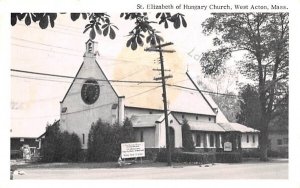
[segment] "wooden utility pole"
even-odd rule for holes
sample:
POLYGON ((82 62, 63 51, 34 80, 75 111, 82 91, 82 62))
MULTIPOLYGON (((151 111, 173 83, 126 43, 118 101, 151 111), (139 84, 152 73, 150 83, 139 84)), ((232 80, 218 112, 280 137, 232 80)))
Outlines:
MULTIPOLYGON (((149 48, 145 49, 145 51, 152 52, 159 52, 161 69, 160 68, 161 73, 161 77, 155 78, 153 79, 156 80, 162 80, 162 84, 163 94, 162 94, 164 106, 165 125, 166 133, 166 142, 167 154, 167 158, 168 166, 172 166, 171 157, 170 137, 169 134, 168 118, 167 99, 166 86, 165 79, 170 78, 172 78, 172 75, 169 75, 165 76, 165 71, 170 71, 168 70, 164 70, 164 67, 163 52, 168 53, 172 53, 176 51, 172 50, 163 50, 162 47, 173 45, 173 43, 168 43, 160 45, 160 43, 159 41, 157 46, 153 46, 149 48)), ((158 70, 160 69, 156 69, 154 70, 158 70)))

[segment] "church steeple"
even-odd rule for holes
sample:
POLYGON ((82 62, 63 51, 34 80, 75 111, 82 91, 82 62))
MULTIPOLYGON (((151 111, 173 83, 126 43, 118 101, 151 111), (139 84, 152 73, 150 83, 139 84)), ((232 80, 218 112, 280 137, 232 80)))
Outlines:
POLYGON ((86 42, 86 50, 84 56, 85 57, 96 57, 97 54, 99 54, 97 50, 98 43, 90 39, 86 42))

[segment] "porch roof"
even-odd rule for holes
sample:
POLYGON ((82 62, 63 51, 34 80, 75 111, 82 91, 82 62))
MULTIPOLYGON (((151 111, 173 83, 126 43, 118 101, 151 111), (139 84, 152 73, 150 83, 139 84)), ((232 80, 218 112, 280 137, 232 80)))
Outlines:
POLYGON ((190 129, 193 131, 199 131, 216 132, 225 132, 225 130, 216 123, 207 122, 203 122, 189 121, 190 129))
POLYGON ((155 127, 155 125, 156 121, 160 119, 163 114, 140 114, 138 115, 133 115, 131 118, 132 123, 133 127, 137 127, 135 128, 142 127, 155 127))

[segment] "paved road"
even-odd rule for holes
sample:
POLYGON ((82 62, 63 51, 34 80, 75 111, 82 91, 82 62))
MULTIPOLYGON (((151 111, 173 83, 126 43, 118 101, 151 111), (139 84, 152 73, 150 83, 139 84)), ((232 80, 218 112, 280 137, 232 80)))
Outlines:
POLYGON ((136 168, 119 168, 107 169, 103 168, 99 169, 61 169, 18 169, 25 172, 25 175, 14 175, 14 179, 288 179, 288 161, 278 161, 276 162, 271 162, 263 163, 259 162, 255 163, 227 164, 219 164, 211 165, 208 167, 191 166, 177 167, 158 167, 136 168))

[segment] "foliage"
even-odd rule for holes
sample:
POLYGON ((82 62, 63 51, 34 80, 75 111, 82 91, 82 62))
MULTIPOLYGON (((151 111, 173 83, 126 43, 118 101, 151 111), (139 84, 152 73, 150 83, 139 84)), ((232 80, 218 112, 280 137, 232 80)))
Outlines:
MULTIPOLYGON (((112 39, 114 39, 116 35, 114 29, 118 29, 115 25, 110 22, 110 17, 108 14, 104 13, 70 13, 70 17, 72 21, 75 21, 79 19, 80 15, 81 15, 84 20, 88 19, 89 23, 85 26, 83 33, 88 32, 86 31, 90 30, 89 35, 90 39, 95 39, 96 35, 96 31, 98 35, 104 34, 102 35, 107 36, 108 36, 112 39)), ((11 24, 12 26, 16 25, 17 21, 22 21, 25 17, 25 23, 28 27, 32 22, 39 22, 39 24, 40 28, 45 29, 49 26, 49 21, 52 28, 55 26, 55 21, 57 17, 57 13, 12 13, 11 16, 11 24)))
POLYGON ((71 134, 65 131, 66 132, 61 133, 62 140, 62 144, 61 146, 63 155, 62 156, 62 161, 74 161, 72 162, 79 161, 80 159, 81 145, 80 138, 74 133, 71 134))
MULTIPOLYGON (((160 33, 154 29, 151 25, 158 22, 150 21, 147 13, 121 13, 119 17, 124 17, 125 20, 135 20, 135 26, 133 30, 129 32, 130 39, 127 41, 126 46, 131 48, 133 50, 137 49, 138 45, 143 46, 144 45, 143 38, 147 35, 146 39, 146 43, 150 43, 152 45, 160 44, 163 40, 163 38, 157 34, 160 33)), ((109 36, 111 39, 115 39, 116 35, 115 29, 119 30, 110 20, 110 16, 105 13, 70 13, 70 17, 72 21, 77 21, 81 16, 84 21, 88 19, 89 23, 84 27, 83 33, 89 32, 89 38, 93 40, 95 39, 97 35, 109 36)), ((25 23, 28 27, 32 23, 38 22, 41 29, 46 29, 50 23, 52 29, 55 25, 55 21, 57 17, 57 13, 11 13, 11 25, 15 26, 18 21, 22 21, 25 17, 25 23)), ((157 13, 155 18, 159 20, 158 24, 164 24, 164 28, 168 28, 168 23, 172 23, 176 30, 182 26, 187 28, 187 24, 183 14, 177 13, 172 15, 171 13, 157 13)))
POLYGON ((61 132, 59 128, 59 121, 55 121, 53 125, 48 125, 46 129, 45 138, 43 142, 41 150, 42 160, 44 162, 68 162, 70 161, 75 162, 79 160, 79 154, 81 150, 81 145, 79 137, 74 133, 70 134, 71 133, 65 132, 61 133, 61 132))
MULTIPOLYGON (((235 93, 229 91, 229 87, 233 87, 231 86, 238 81, 238 78, 236 78, 237 73, 235 72, 230 71, 226 70, 227 71, 223 74, 217 76, 213 76, 208 78, 202 78, 197 81, 198 84, 201 89, 208 91, 217 91, 209 95, 217 105, 227 119, 231 122, 237 122, 236 116, 239 112, 240 110, 238 98, 235 93)), ((209 94, 204 94, 207 95, 209 94)))
MULTIPOLYGON (((179 163, 186 162, 193 163, 195 162, 203 164, 211 163, 215 163, 216 162, 216 158, 215 153, 205 153, 187 152, 175 152, 171 154, 171 160, 174 162, 181 162, 179 163)), ((166 162, 167 160, 167 154, 166 150, 163 150, 159 152, 157 156, 156 161, 161 162, 166 162)))
POLYGON ((23 155, 22 151, 20 150, 11 150, 10 157, 10 159, 21 159, 23 155))
POLYGON ((242 150, 242 157, 245 158, 259 158, 260 154, 259 156, 259 150, 254 149, 250 149, 248 150, 242 150))
POLYGON ((268 150, 268 156, 276 158, 288 158, 289 154, 288 155, 288 150, 286 151, 278 151, 268 150))
POLYGON ((249 84, 248 84, 241 88, 239 95, 241 97, 239 101, 241 110, 237 115, 238 124, 239 123, 240 123, 257 129, 261 127, 258 126, 262 115, 260 105, 259 98, 259 94, 257 90, 258 89, 253 86, 249 84))
POLYGON ((123 124, 123 127, 117 124, 111 125, 99 119, 97 122, 92 124, 89 134, 88 140, 88 144, 87 157, 89 161, 103 162, 106 161, 116 161, 120 155, 121 143, 132 142, 134 141, 134 135, 133 131, 132 124, 129 119, 126 119, 123 124))
POLYGON ((39 24, 40 28, 45 29, 48 27, 49 23, 49 21, 52 28, 55 26, 55 21, 57 17, 57 14, 55 13, 11 13, 11 25, 14 26, 17 22, 18 21, 22 21, 25 17, 25 23, 28 27, 32 22, 39 22, 39 24))
POLYGON ((192 138, 192 134, 190 130, 190 127, 187 120, 185 119, 183 119, 182 132, 182 140, 183 150, 186 151, 193 151, 195 150, 194 143, 192 138))
POLYGON ((217 152, 216 155, 216 162, 221 163, 238 163, 242 162, 242 154, 239 152, 217 152))
POLYGON ((288 13, 214 13, 202 23, 204 34, 209 35, 215 34, 215 38, 213 41, 214 49, 204 53, 201 59, 201 63, 203 70, 206 74, 219 74, 224 67, 224 63, 232 56, 234 52, 240 51, 244 54, 244 58, 238 62, 241 73, 254 81, 258 89, 261 117, 258 124, 261 132, 261 138, 260 143, 261 147, 261 160, 267 160, 268 126, 269 123, 276 113, 277 108, 282 105, 287 98, 288 94, 288 73, 289 55, 288 51, 289 41, 289 17, 288 13))
MULTIPOLYGON (((146 38, 146 43, 150 43, 151 47, 152 46, 156 45, 161 43, 159 42, 163 42, 163 37, 159 36, 159 32, 154 29, 151 24, 157 23, 153 21, 149 21, 149 18, 147 13, 121 13, 120 17, 124 17, 125 20, 135 20, 135 25, 136 25, 132 31, 130 31, 128 36, 130 37, 126 44, 127 47, 131 47, 132 50, 136 50, 138 46, 138 45, 142 47, 144 45, 144 41, 145 35, 149 35, 146 38)), ((174 28, 177 29, 181 26, 181 22, 183 27, 187 27, 187 24, 184 18, 184 15, 179 13, 172 15, 169 13, 157 13, 155 18, 159 19, 159 24, 163 24, 164 22, 164 27, 168 29, 168 23, 173 23, 174 28)))

